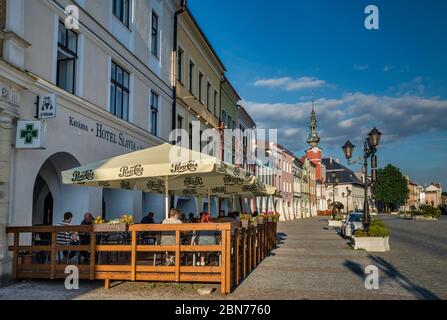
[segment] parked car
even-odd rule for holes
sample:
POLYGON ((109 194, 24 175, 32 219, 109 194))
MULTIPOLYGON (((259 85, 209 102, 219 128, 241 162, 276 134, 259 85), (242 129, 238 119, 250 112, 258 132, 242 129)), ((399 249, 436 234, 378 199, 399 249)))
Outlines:
POLYGON ((447 215, 447 205, 442 205, 441 208, 441 214, 443 215, 447 215))
POLYGON ((354 212, 350 212, 347 217, 345 221, 343 221, 342 230, 341 228, 342 236, 346 238, 352 237, 355 231, 359 229, 363 230, 363 225, 362 220, 363 216, 363 212, 356 211, 354 212))

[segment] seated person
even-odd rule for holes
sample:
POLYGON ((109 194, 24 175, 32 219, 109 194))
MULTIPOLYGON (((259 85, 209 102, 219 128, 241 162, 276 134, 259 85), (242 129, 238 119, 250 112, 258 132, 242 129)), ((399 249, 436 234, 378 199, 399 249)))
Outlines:
POLYGON ((237 221, 235 219, 230 216, 225 216, 225 212, 224 210, 220 210, 219 213, 219 215, 217 219, 215 219, 216 224, 217 223, 233 222, 237 221))
MULTIPOLYGON (((168 231, 163 233, 161 237, 161 245, 176 245, 176 232, 174 231, 168 231)), ((162 224, 183 224, 183 223, 179 218, 179 213, 178 209, 173 208, 170 212, 170 217, 164 220, 163 220, 162 224)), ((166 265, 170 265, 174 264, 174 262, 175 256, 169 255, 166 260, 166 265)))
MULTIPOLYGON (((142 232, 141 234, 141 238, 145 244, 147 244, 151 241, 156 242, 156 233, 154 232, 142 232)), ((143 218, 140 223, 143 224, 154 224, 154 213, 152 212, 148 212, 148 214, 144 217, 143 218)))
MULTIPOLYGON (((59 245, 66 246, 73 245, 77 245, 79 244, 77 232, 57 232, 57 236, 56 243, 59 245)), ((73 214, 70 212, 65 212, 64 215, 63 221, 62 221, 56 225, 59 226, 67 226, 71 225, 72 217, 73 219, 73 214)), ((68 257, 70 259, 76 255, 76 252, 70 251, 64 251, 62 252, 64 257, 68 257)))
MULTIPOLYGON (((218 244, 216 238, 216 231, 210 230, 206 230, 202 231, 199 231, 198 234, 197 244, 200 245, 214 245, 218 244)), ((203 212, 201 215, 200 223, 211 223, 212 221, 211 217, 209 213, 203 212)), ((200 260, 201 258, 200 264, 201 266, 205 266, 205 264, 206 254, 202 253, 200 255, 200 260)))
POLYGON ((189 212, 188 219, 188 223, 196 223, 198 222, 197 219, 192 212, 190 214, 189 212))
POLYGON ((141 221, 141 224, 152 224, 156 223, 154 221, 154 214, 153 212, 149 212, 141 221))
MULTIPOLYGON (((90 233, 86 232, 83 232, 79 234, 79 239, 80 245, 89 245, 90 243, 90 233)), ((92 225, 94 221, 93 217, 91 213, 88 212, 84 214, 84 218, 82 222, 81 221, 81 225, 92 225)), ((85 251, 81 251, 80 254, 86 262, 88 260, 90 256, 89 252, 85 251)))

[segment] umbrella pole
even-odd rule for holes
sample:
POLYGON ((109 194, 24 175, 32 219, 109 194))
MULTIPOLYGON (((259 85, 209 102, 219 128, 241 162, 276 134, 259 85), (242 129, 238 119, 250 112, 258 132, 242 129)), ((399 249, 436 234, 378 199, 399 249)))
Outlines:
POLYGON ((211 210, 211 196, 210 189, 208 189, 208 212, 210 216, 212 215, 211 210))
POLYGON ((168 219, 169 217, 169 189, 168 182, 168 178, 166 175, 165 180, 165 218, 168 219))

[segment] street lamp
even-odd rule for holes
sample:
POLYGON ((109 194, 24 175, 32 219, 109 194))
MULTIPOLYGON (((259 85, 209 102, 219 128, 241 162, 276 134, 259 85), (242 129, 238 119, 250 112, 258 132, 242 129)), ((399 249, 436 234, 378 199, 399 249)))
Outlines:
POLYGON ((368 196, 368 188, 376 182, 377 178, 377 165, 378 163, 376 154, 378 145, 379 146, 382 134, 378 129, 374 127, 374 128, 368 135, 364 143, 364 155, 358 159, 353 161, 352 158, 355 147, 352 143, 348 140, 342 148, 346 158, 349 164, 359 163, 363 165, 363 171, 365 176, 364 181, 364 205, 363 222, 364 228, 366 231, 369 227, 371 219, 369 211, 368 196), (368 180, 368 160, 371 159, 371 180, 368 180))
POLYGON ((331 178, 330 180, 325 182, 326 189, 329 189, 330 186, 333 190, 332 191, 333 198, 332 205, 332 218, 335 219, 335 189, 338 185, 339 184, 339 180, 335 172, 332 172, 331 174, 331 178))

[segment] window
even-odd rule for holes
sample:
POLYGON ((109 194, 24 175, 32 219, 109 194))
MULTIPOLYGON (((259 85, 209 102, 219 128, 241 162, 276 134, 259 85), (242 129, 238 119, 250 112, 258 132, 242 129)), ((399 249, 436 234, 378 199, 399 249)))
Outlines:
POLYGON ((177 56, 177 80, 181 83, 182 83, 183 69, 183 60, 184 52, 179 46, 177 56))
POLYGON ((110 104, 110 112, 116 116, 122 119, 127 121, 129 118, 129 73, 123 69, 113 62, 112 63, 111 77, 110 104))
POLYGON ((200 102, 203 103, 203 73, 199 72, 198 87, 199 85, 198 90, 198 97, 200 102))
POLYGON ((57 63, 57 78, 56 85, 62 89, 74 94, 75 92, 75 88, 77 52, 77 34, 70 30, 66 30, 64 23, 59 22, 58 44, 57 63))
POLYGON ((192 92, 193 94, 193 90, 194 76, 195 64, 191 61, 189 63, 189 88, 188 88, 191 94, 192 92))
POLYGON ((151 33, 151 51, 154 56, 158 57, 158 45, 159 25, 159 21, 158 16, 153 10, 152 13, 152 24, 151 28, 152 32, 151 33))
MULTIPOLYGON (((183 117, 179 115, 177 117, 177 128, 179 129, 183 129, 183 117)), ((180 144, 181 142, 181 135, 177 137, 177 143, 180 144)))
POLYGON ((203 132, 204 131, 200 130, 200 148, 199 152, 203 152, 202 151, 206 143, 205 141, 202 141, 203 132))
POLYGON ((150 116, 151 122, 150 120, 151 126, 151 134, 155 136, 157 136, 158 132, 158 122, 159 102, 159 95, 158 95, 152 91, 151 92, 151 109, 150 116))
POLYGON ((113 14, 127 27, 129 27, 130 5, 130 1, 132 0, 113 0, 113 14))
POLYGON ((189 123, 189 147, 191 151, 193 147, 193 127, 192 123, 189 123))
POLYGON ((207 102, 207 109, 211 112, 212 112, 211 105, 211 83, 209 82, 207 82, 206 100, 207 102))
POLYGON ((213 103, 215 116, 217 117, 219 113, 218 102, 218 93, 215 89, 214 92, 214 99, 213 103))
POLYGON ((227 117, 226 112, 227 111, 223 110, 222 111, 221 121, 225 123, 228 129, 229 124, 227 122, 227 117))

